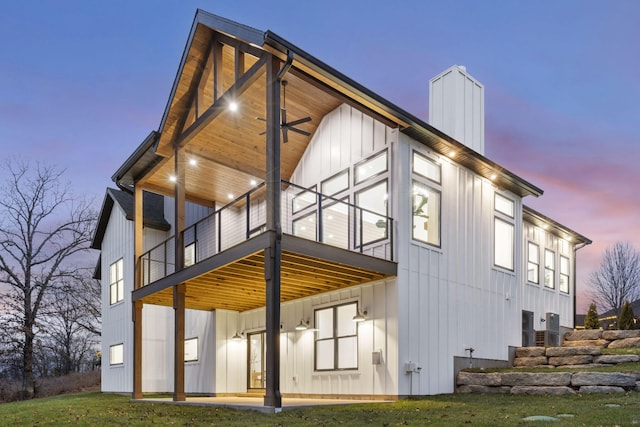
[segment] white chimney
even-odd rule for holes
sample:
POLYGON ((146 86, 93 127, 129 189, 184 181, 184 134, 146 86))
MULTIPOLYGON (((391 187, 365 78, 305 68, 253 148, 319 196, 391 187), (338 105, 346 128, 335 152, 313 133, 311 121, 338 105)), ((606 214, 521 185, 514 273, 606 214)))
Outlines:
POLYGON ((479 153, 484 155, 484 86, 468 74, 464 66, 455 65, 429 80, 429 106, 430 124, 440 130, 479 153))

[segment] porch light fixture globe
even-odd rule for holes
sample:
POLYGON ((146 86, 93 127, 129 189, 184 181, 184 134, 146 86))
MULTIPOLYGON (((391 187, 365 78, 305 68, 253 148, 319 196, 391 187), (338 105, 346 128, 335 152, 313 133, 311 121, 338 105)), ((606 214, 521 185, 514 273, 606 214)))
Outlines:
POLYGON ((358 310, 357 314, 353 317, 353 321, 357 323, 360 322, 365 321, 366 319, 367 311, 362 311, 358 310))
POLYGON ((308 322, 306 322, 303 320, 301 320, 299 324, 295 327, 295 330, 299 331, 303 331, 308 329, 308 322))

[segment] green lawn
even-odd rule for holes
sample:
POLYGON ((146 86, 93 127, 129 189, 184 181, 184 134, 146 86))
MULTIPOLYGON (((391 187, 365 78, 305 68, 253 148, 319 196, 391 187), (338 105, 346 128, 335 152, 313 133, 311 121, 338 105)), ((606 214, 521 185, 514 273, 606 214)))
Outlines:
POLYGON ((493 395, 443 395, 417 400, 404 400, 392 403, 382 403, 286 410, 278 415, 269 415, 251 411, 237 411, 232 409, 129 402, 129 397, 91 392, 0 405, 0 424, 10 426, 78 425, 82 426, 127 425, 135 426, 162 425, 194 426, 205 425, 236 426, 326 426, 341 425, 350 426, 441 425, 446 426, 465 425, 482 426, 543 425, 566 426, 631 425, 640 424, 640 393, 634 392, 617 395, 591 395, 563 397, 493 395), (574 417, 561 417, 560 421, 551 423, 522 421, 526 417, 538 415, 555 416, 568 413, 574 417))

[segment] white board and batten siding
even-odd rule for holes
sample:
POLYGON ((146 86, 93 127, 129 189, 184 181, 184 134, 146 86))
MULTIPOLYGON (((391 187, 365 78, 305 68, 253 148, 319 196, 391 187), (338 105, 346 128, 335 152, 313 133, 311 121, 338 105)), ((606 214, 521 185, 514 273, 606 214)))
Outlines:
POLYGON ((523 279, 524 287, 522 306, 523 310, 534 312, 534 330, 544 330, 548 327, 539 319, 545 319, 548 312, 558 314, 561 328, 574 329, 574 293, 573 284, 575 275, 574 266, 575 254, 571 243, 535 225, 525 221, 523 227, 523 271, 527 271, 527 250, 528 242, 535 243, 539 248, 540 265, 539 278, 539 284, 528 282, 526 275, 523 279), (544 264, 545 248, 553 251, 555 255, 555 285, 553 289, 545 286, 544 281, 544 264), (562 292, 559 288, 560 255, 569 259, 569 293, 562 292))
MULTIPOLYGON (((395 278, 391 278, 285 303, 281 307, 281 321, 280 346, 281 392, 290 394, 359 395, 397 395, 397 384, 396 367, 398 362, 397 349, 396 299, 397 289, 395 278), (314 328, 315 310, 352 302, 356 302, 359 308, 367 311, 366 320, 357 324, 358 369, 336 371, 315 371, 315 334, 313 330, 297 331, 295 327, 301 320, 309 321, 309 327, 314 328), (381 364, 373 364, 372 355, 374 351, 382 353, 381 364)), ((247 344, 246 333, 265 331, 265 308, 240 313, 226 312, 223 321, 218 310, 216 316, 218 324, 218 361, 216 365, 218 375, 226 377, 216 379, 220 391, 242 391, 246 388, 247 344), (244 331, 245 335, 242 341, 229 340, 237 328, 244 331), (243 379, 242 385, 238 383, 238 377, 243 379)))
MULTIPOLYGON (((494 266, 493 252, 494 195, 496 191, 491 183, 446 158, 440 157, 406 136, 401 136, 397 156, 398 179, 393 188, 398 198, 396 215, 398 227, 397 241, 398 253, 398 326, 400 395, 449 393, 453 391, 453 356, 469 356, 465 348, 474 347, 474 357, 508 360, 508 345, 518 345, 521 338, 521 319, 518 301, 520 280, 518 268, 511 272, 494 266), (440 161, 442 174, 441 211, 441 246, 437 247, 412 240, 411 190, 412 186, 411 157, 414 150, 440 161), (409 361, 422 367, 421 373, 406 374, 405 367, 409 361)), ((518 266, 521 258, 521 246, 517 237, 521 232, 522 204, 520 198, 508 193, 500 193, 514 201, 515 211, 514 266, 518 266)))
MULTIPOLYGON (((114 203, 101 248, 102 266, 102 315, 103 325, 102 348, 102 380, 101 387, 103 392, 131 392, 133 384, 133 333, 131 295, 133 289, 134 267, 134 250, 133 245, 134 225, 133 221, 128 220, 118 203, 114 203), (109 286, 109 271, 110 265, 123 258, 124 284, 124 299, 116 304, 110 305, 109 286), (123 344, 123 364, 110 365, 110 345, 123 344)), ((168 392, 173 390, 173 308, 143 305, 143 392, 168 392)), ((212 392, 213 373, 210 368, 213 356, 213 313, 187 309, 185 316, 185 338, 198 337, 198 361, 188 362, 185 367, 185 381, 186 391, 203 393, 212 392)), ((163 241, 172 233, 146 228, 143 233, 145 251, 163 241)))

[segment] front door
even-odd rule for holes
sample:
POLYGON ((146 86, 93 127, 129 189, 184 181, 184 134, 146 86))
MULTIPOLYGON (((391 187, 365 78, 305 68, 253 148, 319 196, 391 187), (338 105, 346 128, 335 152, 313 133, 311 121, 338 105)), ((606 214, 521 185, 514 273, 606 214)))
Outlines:
POLYGON ((248 339, 248 389, 264 389, 266 385, 266 372, 265 368, 266 360, 266 332, 264 331, 254 333, 250 333, 247 335, 248 339))

